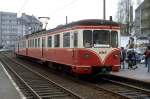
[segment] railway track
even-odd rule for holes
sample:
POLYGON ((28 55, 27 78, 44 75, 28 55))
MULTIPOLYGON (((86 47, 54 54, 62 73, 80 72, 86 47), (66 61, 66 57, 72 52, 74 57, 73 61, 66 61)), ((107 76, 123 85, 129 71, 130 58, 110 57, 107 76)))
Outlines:
MULTIPOLYGON (((83 81, 79 81, 80 83, 84 83, 85 86, 90 86, 95 88, 93 89, 99 90, 101 92, 105 91, 104 92, 108 94, 106 95, 110 97, 108 98, 104 98, 100 97, 94 98, 86 98, 89 99, 150 99, 150 91, 146 88, 138 86, 135 84, 135 86, 132 84, 126 81, 127 80, 122 81, 118 81, 114 79, 109 79, 113 77, 109 76, 111 77, 102 76, 101 78, 103 79, 99 79, 97 82, 93 84, 94 83, 89 83, 85 81, 81 82, 83 81), (112 98, 112 97, 116 97, 117 98, 112 98)), ((130 81, 133 83, 135 83, 135 82, 130 81)), ((32 96, 32 95, 33 94, 29 95, 32 96)), ((44 76, 45 75, 47 74, 44 74, 44 76)), ((72 98, 67 98, 70 99, 72 98)), ((33 67, 32 69, 34 69, 33 67)), ((42 73, 39 74, 42 74, 43 75, 42 73)), ((49 75, 48 73, 47 75, 49 75)))
POLYGON ((123 97, 121 98, 130 99, 150 99, 150 90, 145 89, 147 88, 142 88, 129 84, 128 84, 124 82, 123 84, 123 81, 121 82, 113 80, 108 79, 106 78, 102 78, 102 80, 101 78, 95 86, 96 86, 96 87, 104 90, 117 95, 123 97))
MULTIPOLYGON (((107 92, 109 93, 107 94, 111 93, 115 95, 121 97, 118 99, 150 99, 150 91, 143 87, 144 88, 134 86, 129 83, 127 85, 123 80, 122 83, 116 80, 112 80, 110 79, 111 77, 110 75, 109 79, 107 76, 106 78, 104 77, 103 76, 101 80, 100 78, 97 84, 93 84, 86 82, 81 82, 84 83, 97 89, 101 91, 103 90, 107 92)), ((130 80, 132 81, 131 78, 130 80)))
POLYGON ((38 73, 18 63, 16 63, 9 58, 3 55, 0 55, 2 63, 6 66, 8 70, 12 72, 10 73, 13 74, 13 78, 16 79, 18 84, 21 88, 21 90, 25 91, 26 93, 25 95, 27 99, 82 99, 84 98, 80 96, 65 88, 59 85, 45 77, 38 73))

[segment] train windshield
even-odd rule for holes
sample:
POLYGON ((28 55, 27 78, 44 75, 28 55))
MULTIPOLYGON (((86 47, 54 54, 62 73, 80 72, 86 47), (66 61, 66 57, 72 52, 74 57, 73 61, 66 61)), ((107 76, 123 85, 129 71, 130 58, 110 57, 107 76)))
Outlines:
POLYGON ((84 47, 90 48, 91 47, 117 47, 118 45, 118 32, 114 31, 104 30, 92 30, 94 31, 90 30, 84 30, 83 33, 83 43, 84 47))

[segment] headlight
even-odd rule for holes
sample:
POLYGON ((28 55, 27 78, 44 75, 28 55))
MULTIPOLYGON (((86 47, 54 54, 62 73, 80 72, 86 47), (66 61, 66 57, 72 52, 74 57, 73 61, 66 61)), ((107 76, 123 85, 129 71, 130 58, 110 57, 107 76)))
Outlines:
POLYGON ((83 56, 84 59, 87 59, 91 57, 91 55, 87 53, 86 52, 83 56))

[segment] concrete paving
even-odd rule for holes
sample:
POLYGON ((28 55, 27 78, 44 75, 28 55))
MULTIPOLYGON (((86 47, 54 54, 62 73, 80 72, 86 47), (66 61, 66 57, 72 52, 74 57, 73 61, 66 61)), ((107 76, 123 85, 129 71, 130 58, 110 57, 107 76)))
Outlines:
POLYGON ((112 72, 111 74, 124 77, 130 78, 143 81, 148 82, 150 83, 150 72, 146 72, 148 71, 148 68, 144 66, 146 65, 144 64, 137 64, 138 68, 136 69, 128 69, 128 66, 126 62, 125 67, 125 69, 121 69, 120 72, 112 72))
POLYGON ((13 85, 11 80, 10 80, 3 67, 0 62, 0 99, 22 99, 20 94, 19 93, 16 89, 14 85, 13 85))

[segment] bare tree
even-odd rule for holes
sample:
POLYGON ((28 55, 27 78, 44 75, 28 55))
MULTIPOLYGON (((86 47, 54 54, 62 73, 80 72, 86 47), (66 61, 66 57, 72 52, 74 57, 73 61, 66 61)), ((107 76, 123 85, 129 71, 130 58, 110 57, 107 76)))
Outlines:
POLYGON ((124 35, 128 35, 132 32, 133 22, 133 9, 132 0, 121 0, 118 2, 118 6, 117 17, 119 23, 120 21, 121 27, 121 34, 124 35))

